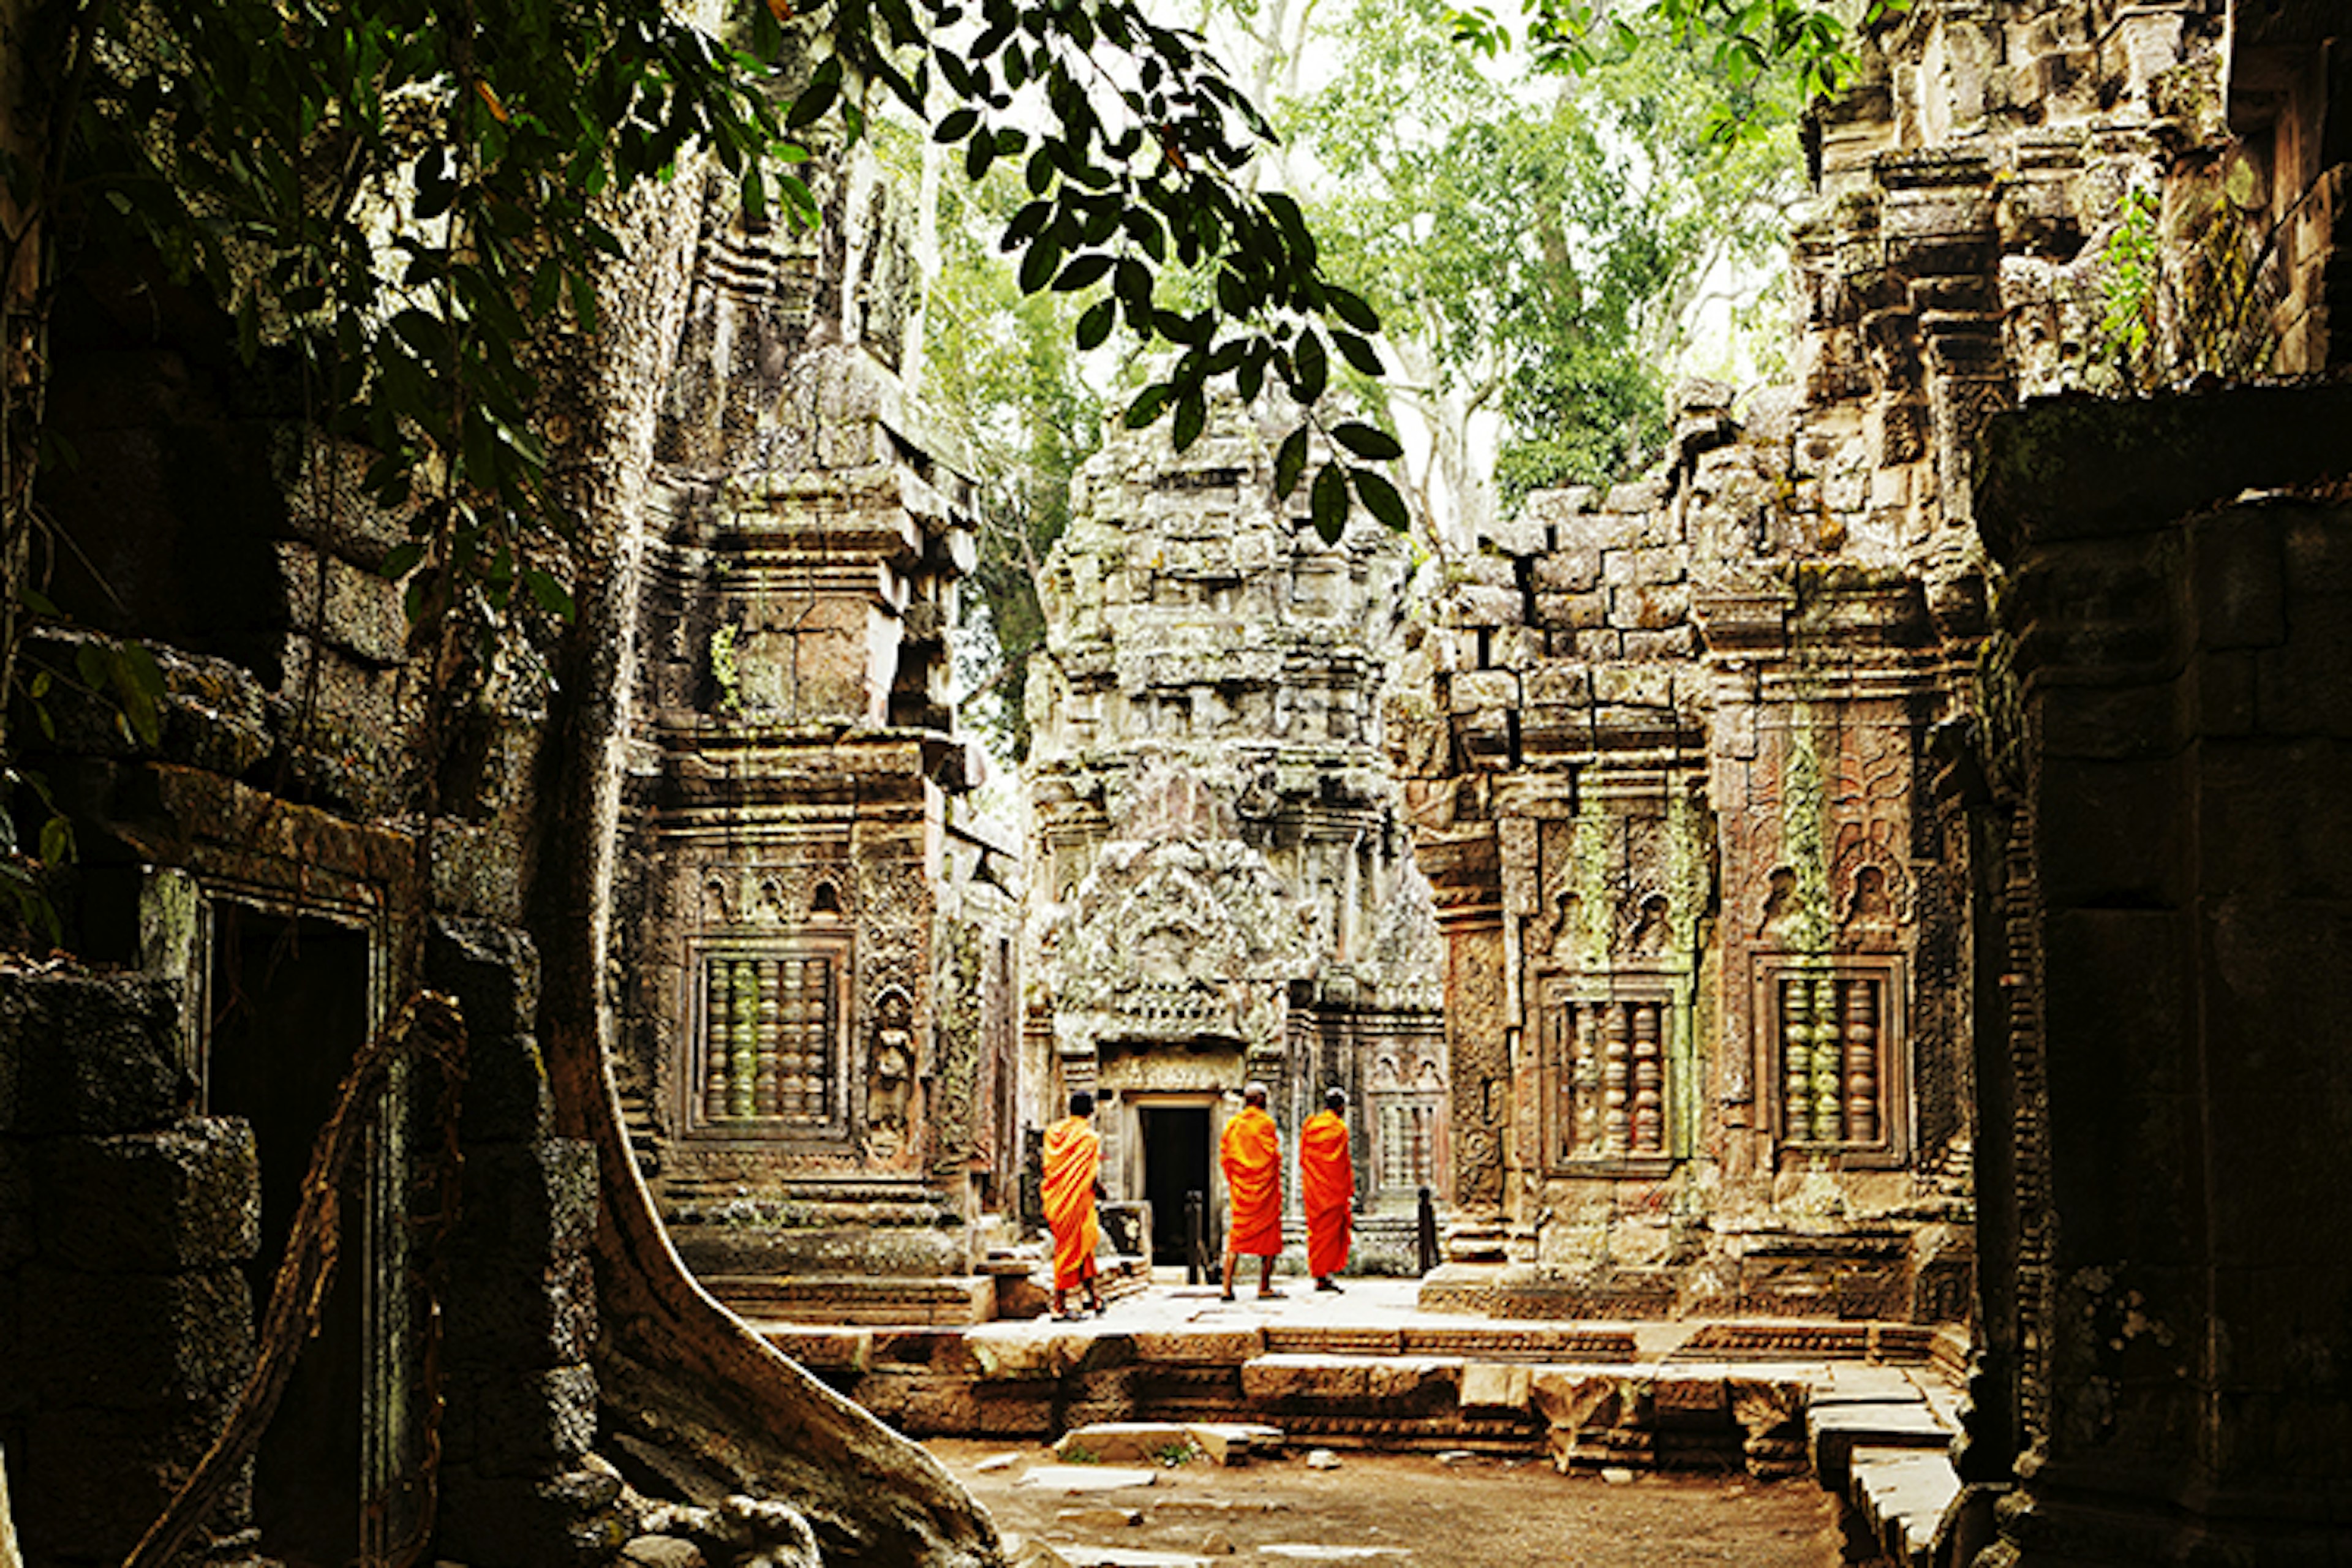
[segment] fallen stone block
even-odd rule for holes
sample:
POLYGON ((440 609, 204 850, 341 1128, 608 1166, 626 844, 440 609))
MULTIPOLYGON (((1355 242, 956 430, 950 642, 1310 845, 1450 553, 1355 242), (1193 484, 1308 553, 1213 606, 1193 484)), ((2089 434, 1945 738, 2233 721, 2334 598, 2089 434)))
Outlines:
POLYGON ((1157 1484, 1159 1473, 1156 1469, 1088 1465, 1036 1466, 1024 1472, 1017 1485, 1074 1495, 1085 1495, 1157 1484))
POLYGON ((1239 1466, 1255 1457, 1278 1453, 1285 1444, 1285 1433, 1279 1428, 1264 1425, 1238 1423, 1201 1423, 1190 1425, 1184 1430, 1194 1447, 1213 1463, 1223 1466, 1239 1466))
POLYGON ((1079 1463, 1158 1461, 1174 1451, 1189 1451, 1194 1443, 1186 1426, 1172 1423, 1115 1422, 1092 1424, 1073 1428, 1055 1442, 1055 1452, 1060 1458, 1079 1463))
POLYGON ((1524 1412, 1530 1407, 1534 1370, 1527 1365, 1473 1362, 1465 1364, 1462 1371, 1459 1402, 1464 1410, 1505 1410, 1524 1412))

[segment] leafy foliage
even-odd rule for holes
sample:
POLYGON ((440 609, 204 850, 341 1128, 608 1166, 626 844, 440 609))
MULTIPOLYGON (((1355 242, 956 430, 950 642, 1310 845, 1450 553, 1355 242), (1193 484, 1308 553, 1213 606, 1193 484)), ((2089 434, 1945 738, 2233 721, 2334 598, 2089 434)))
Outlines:
POLYGON ((838 0, 803 21, 789 0, 748 5, 725 37, 691 24, 656 0, 476 0, 455 9, 404 0, 194 0, 171 7, 84 0, 39 8, 43 31, 0 74, 38 99, 0 133, 0 262, 7 359, 0 381, 0 681, 11 679, 38 453, 43 322, 60 268, 75 257, 160 257, 177 280, 199 282, 232 321, 242 356, 290 355, 317 424, 372 456, 364 489, 410 530, 380 566, 404 582, 415 635, 497 644, 516 623, 569 616, 569 535, 541 437, 538 355, 552 330, 595 331, 599 269, 625 261, 613 204, 632 187, 708 155, 734 180, 748 211, 815 222, 816 202, 795 173, 823 121, 862 136, 877 93, 892 95, 960 153, 969 176, 1015 169, 1026 195, 1000 237, 1027 295, 1102 293, 1080 334, 1099 342, 1115 321, 1173 355, 1127 410, 1131 424, 1171 414, 1180 442, 1199 435, 1210 380, 1230 374, 1249 393, 1276 381, 1310 405, 1328 386, 1330 353, 1368 360, 1378 321, 1360 297, 1328 280, 1296 203, 1254 194, 1240 175, 1267 128, 1192 34, 1157 25, 1127 1, 838 0), (1175 309, 1154 286, 1170 268, 1200 269, 1213 284, 1194 308, 1175 309))
MULTIPOLYGON (((1534 58, 1548 69, 1586 75, 1612 51, 1638 46, 1644 37, 1663 37, 1681 47, 1702 50, 1723 91, 1708 116, 1707 133, 1713 141, 1733 141, 1770 129, 1780 113, 1776 101, 1793 94, 1799 100, 1833 93, 1852 79, 1856 66, 1851 40, 1856 31, 1867 32, 1906 13, 1910 0, 1863 0, 1848 5, 1813 4, 1807 0, 1659 0, 1631 9, 1609 0, 1535 0, 1527 7, 1522 36, 1534 58)), ((1492 57, 1511 47, 1511 30, 1486 5, 1474 5, 1447 12, 1452 36, 1467 48, 1492 57)))
MULTIPOLYGON (((1614 30, 1590 46, 1580 77, 1518 77, 1462 47, 1440 6, 1360 2, 1338 16, 1326 38, 1339 58, 1330 81, 1281 110, 1294 160, 1310 165, 1330 195, 1311 207, 1338 275, 1358 285, 1385 315, 1403 372, 1357 390, 1375 408, 1409 404, 1466 468, 1477 422, 1499 426, 1494 473, 1506 500, 1547 485, 1612 480, 1643 466, 1663 437, 1663 373, 1683 346, 1690 304, 1721 259, 1758 266, 1773 252, 1782 204, 1795 190, 1795 150, 1785 94, 1770 100, 1774 130, 1727 146, 1709 131, 1725 87, 1709 54, 1660 33, 1614 30)), ((1460 507, 1465 476, 1450 479, 1460 507)))

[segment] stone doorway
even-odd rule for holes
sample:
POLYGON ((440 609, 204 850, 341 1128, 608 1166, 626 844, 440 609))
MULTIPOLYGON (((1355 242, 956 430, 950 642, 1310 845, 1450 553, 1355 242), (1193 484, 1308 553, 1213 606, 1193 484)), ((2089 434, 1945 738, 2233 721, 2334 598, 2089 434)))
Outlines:
POLYGON ((1152 1207, 1151 1262, 1156 1266, 1182 1266, 1186 1261, 1187 1195, 1197 1191, 1202 1196, 1205 1220, 1204 1246, 1213 1259, 1220 1248, 1219 1201, 1213 1182, 1212 1138, 1213 1101, 1203 1099, 1194 1101, 1155 1101, 1136 1107, 1143 1179, 1143 1195, 1152 1207))
MULTIPOLYGON (((259 1169, 260 1246, 246 1270, 258 1322, 287 1245, 315 1140, 331 1112, 339 1083, 366 1039, 373 1007, 371 942, 366 930, 223 900, 211 902, 200 1070, 208 1114, 244 1119, 252 1125, 259 1169)), ((290 1565, 331 1568, 362 1557, 364 1415, 369 1406, 368 1252, 351 1234, 370 1208, 362 1193, 344 1194, 345 1241, 315 1340, 303 1347, 290 1384, 256 1453, 253 1507, 262 1552, 290 1565)))

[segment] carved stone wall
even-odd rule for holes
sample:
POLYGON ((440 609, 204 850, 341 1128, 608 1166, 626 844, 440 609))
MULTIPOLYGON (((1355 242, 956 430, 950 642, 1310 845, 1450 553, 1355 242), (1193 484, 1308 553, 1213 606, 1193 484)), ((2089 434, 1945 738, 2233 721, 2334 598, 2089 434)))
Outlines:
POLYGON ((681 361, 657 448, 670 525, 650 552, 641 611, 646 656, 633 773, 637 812, 631 841, 624 1096, 680 1254, 711 1284, 746 1302, 783 1290, 893 1291, 898 1281, 969 1275, 971 1221, 1004 1181, 998 1142, 982 1139, 984 1112, 1003 1093, 1011 1043, 988 1026, 988 1001, 1009 1002, 1013 856, 964 829, 955 799, 979 779, 979 753, 951 732, 946 644, 956 582, 974 559, 968 482, 940 461, 899 381, 907 243, 887 190, 866 160, 848 157, 824 174, 828 222, 814 236, 751 228, 731 203, 709 206, 681 361))
MULTIPOLYGON (((1808 132, 1817 195, 1792 232, 1797 383, 1733 405, 1728 389, 1696 383, 1676 392, 1666 458, 1645 483, 1542 496, 1432 578, 1430 629, 1407 659, 1388 730, 1448 941, 1456 1208, 1448 1266, 1425 1292, 1434 1301, 1507 1291, 1650 1310, 1941 1315, 1952 1311, 1948 1221, 1968 1218, 1973 1165, 1971 1025, 1983 992, 1970 830, 1953 802, 1977 727, 1988 588, 1971 467, 1980 432, 2019 398, 2113 379, 2094 347, 2113 291, 2108 248, 2146 200, 2168 235, 2188 232, 2190 175, 2210 184, 2225 142, 2222 5, 1926 2, 1864 38, 1858 83, 1813 111, 1808 132)), ((2307 141, 2279 132, 2276 189, 2334 186, 2284 171, 2307 141)))
POLYGON ((1236 406, 1218 406, 1201 441, 1179 457, 1162 431, 1115 435, 1074 481, 1074 520, 1044 570, 1048 657, 1033 684, 1031 1015, 1054 1048, 1045 1110, 1078 1086, 1101 1092, 1112 1196, 1141 1197, 1168 1156, 1147 1150, 1148 1118, 1184 1109, 1206 1113, 1181 1125, 1204 1163, 1224 1101, 1250 1078, 1269 1083, 1278 1122, 1293 1132, 1332 1084, 1348 1090, 1363 1209, 1408 1215, 1444 1142, 1445 1071, 1437 1007, 1439 956, 1426 887, 1412 868, 1379 731, 1383 665, 1402 627, 1402 544, 1361 520, 1328 546, 1305 524, 1303 489, 1291 508, 1275 502, 1267 436, 1236 406))

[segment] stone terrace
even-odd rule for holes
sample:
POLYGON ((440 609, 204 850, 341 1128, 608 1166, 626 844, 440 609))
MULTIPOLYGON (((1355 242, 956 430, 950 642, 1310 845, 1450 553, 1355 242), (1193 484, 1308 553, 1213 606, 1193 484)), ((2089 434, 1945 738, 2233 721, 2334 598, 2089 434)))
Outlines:
POLYGON ((1767 1480, 1810 1474, 1847 1501, 1854 1526, 1879 1539, 1889 1561, 1924 1564, 1954 1561, 1944 1517, 1958 1489, 1945 1450, 1958 1426, 1960 1334, 1908 1324, 1828 1320, 1536 1321, 1421 1311, 1412 1279, 1355 1279, 1337 1297, 1290 1285, 1279 1300, 1220 1301, 1213 1286, 1174 1283, 1166 1270, 1150 1289, 1118 1298, 1103 1317, 1072 1324, 1041 1320, 969 1326, 841 1327, 760 1324, 771 1342, 910 1436, 1045 1440, 1097 1423, 1260 1424, 1280 1429, 1291 1446, 1467 1450, 1499 1455, 1548 1454, 1560 1468, 1739 1468, 1767 1480))

